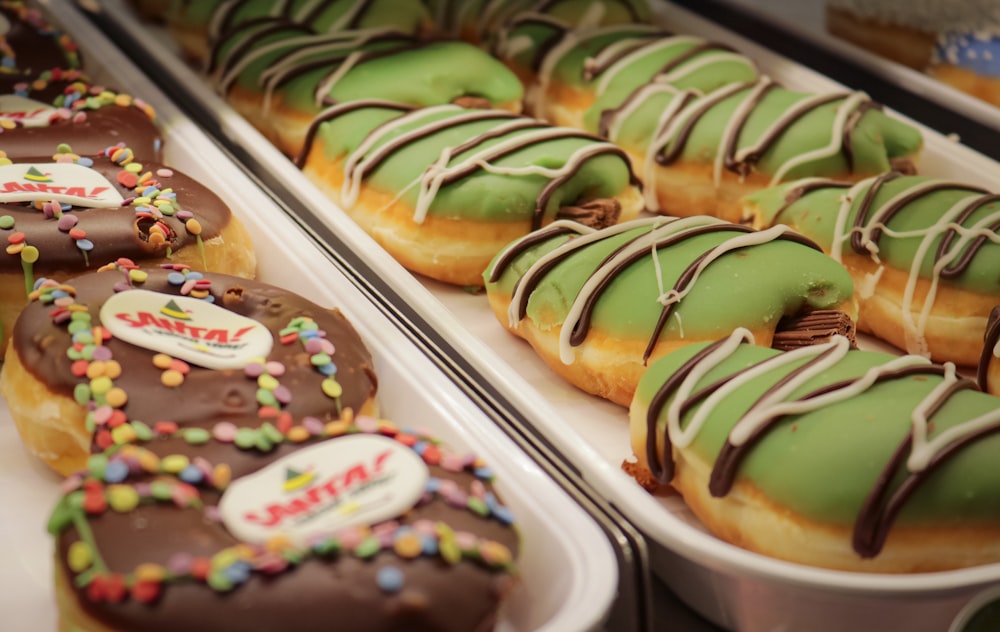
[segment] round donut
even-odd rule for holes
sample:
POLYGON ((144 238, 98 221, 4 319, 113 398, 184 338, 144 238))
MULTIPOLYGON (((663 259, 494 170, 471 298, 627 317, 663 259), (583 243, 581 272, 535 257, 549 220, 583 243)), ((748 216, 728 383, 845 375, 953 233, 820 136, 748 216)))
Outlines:
MULTIPOLYGON (((500 605, 516 583, 515 559, 520 545, 515 520, 494 489, 489 467, 474 455, 454 453, 431 436, 367 416, 320 424, 318 432, 296 422, 269 448, 240 448, 213 438, 199 447, 169 435, 158 435, 139 445, 126 444, 91 458, 87 470, 70 478, 48 525, 56 544, 55 574, 61 624, 67 628, 107 631, 144 630, 155 632, 180 629, 209 632, 275 630, 293 623, 296 630, 319 631, 336 627, 355 631, 420 630, 466 631, 494 629, 500 605), (312 525, 307 533, 296 533, 295 521, 306 515, 312 525)), ((262 434, 260 429, 242 425, 240 432, 262 434)))
POLYGON ((755 62, 725 45, 694 36, 672 34, 655 25, 631 22, 575 26, 553 21, 547 14, 528 13, 511 20, 501 31, 494 48, 495 54, 515 70, 527 87, 526 111, 552 122, 597 132, 603 112, 646 98, 651 93, 675 88, 706 93, 727 85, 755 80, 759 77, 755 62))
POLYGON ((1000 399, 980 392, 972 381, 957 376, 954 365, 935 365, 925 358, 855 350, 842 338, 785 353, 746 343, 754 338, 744 329, 716 342, 690 346, 651 364, 640 382, 630 409, 632 444, 638 463, 662 483, 671 483, 706 527, 723 540, 768 556, 808 565, 861 572, 901 573, 941 571, 1000 562, 1000 487, 991 465, 1000 455, 1000 399))
POLYGON ((994 15, 993 24, 979 24, 975 28, 962 31, 950 31, 940 34, 935 45, 931 61, 927 71, 929 75, 962 91, 993 105, 1000 106, 1000 15, 994 15))
POLYGON ((88 77, 78 70, 61 71, 57 69, 45 72, 31 81, 17 85, 12 93, 0 96, 0 147, 8 157, 35 157, 47 152, 55 153, 61 145, 69 145, 78 155, 93 156, 114 144, 125 143, 139 158, 159 161, 161 157, 162 136, 157 124, 154 108, 140 98, 93 84, 88 77))
POLYGON ((132 149, 114 146, 94 158, 77 156, 64 146, 56 156, 0 160, 0 239, 6 248, 0 255, 0 321, 8 333, 20 309, 25 305, 37 278, 44 277, 60 281, 126 256, 146 266, 169 262, 187 265, 195 269, 251 277, 255 274, 256 260, 248 232, 223 201, 209 189, 187 175, 154 162, 133 160, 132 149))
POLYGON ((312 127, 299 162, 305 174, 407 269, 444 282, 467 286, 482 286, 482 274, 495 254, 511 241, 559 217, 571 217, 597 226, 635 217, 641 209, 641 197, 626 157, 614 145, 578 130, 551 126, 541 121, 498 110, 470 110, 451 105, 413 109, 386 102, 359 100, 333 107, 312 127))
POLYGON ((984 344, 977 371, 977 379, 979 387, 984 391, 1000 397, 1000 306, 996 306, 991 312, 984 335, 984 344))
POLYGON ((165 264, 160 268, 137 268, 133 262, 123 259, 100 270, 64 281, 42 280, 14 329, 0 380, 0 388, 23 441, 31 451, 63 475, 82 468, 93 447, 101 450, 117 442, 122 433, 140 433, 162 421, 184 429, 209 428, 220 421, 259 425, 263 417, 281 426, 289 415, 331 421, 348 408, 359 414, 373 412, 376 383, 369 354, 344 316, 279 288, 227 275, 199 272, 181 264, 165 264), (166 352, 149 342, 162 337, 166 352), (132 431, 117 430, 123 424, 131 425, 132 431), (325 355, 328 364, 316 364, 325 355), (258 357, 266 357, 262 370, 258 357))
POLYGON ((421 0, 325 0, 321 2, 286 2, 277 4, 264 0, 183 0, 173 2, 165 17, 170 35, 179 45, 183 54, 196 64, 203 64, 209 60, 218 41, 246 23, 276 18, 302 26, 315 33, 369 30, 391 30, 398 33, 429 35, 434 31, 427 8, 421 0))
POLYGON ((77 45, 68 35, 52 26, 40 10, 18 0, 6 0, 0 4, 0 66, 4 67, 0 75, 0 94, 10 94, 19 83, 30 81, 45 72, 55 69, 66 70, 79 69, 82 65, 77 45))
POLYGON ((855 184, 822 179, 804 179, 753 195, 745 199, 745 214, 760 225, 785 224, 813 239, 852 273, 859 294, 859 330, 869 332, 910 353, 927 355, 935 360, 973 367, 979 362, 983 344, 982 335, 990 312, 1000 301, 1000 242, 1000 197, 978 186, 920 176, 887 173, 855 184))
POLYGON ((505 66, 477 47, 458 41, 421 42, 412 36, 389 28, 318 33, 289 19, 253 20, 227 33, 214 47, 209 70, 220 94, 239 112, 290 157, 299 154, 311 123, 331 106, 360 99, 380 99, 417 107, 450 103, 519 111, 522 92, 520 81, 505 66))
POLYGON ((550 367, 579 388, 627 407, 647 363, 679 347, 725 335, 740 325, 754 331, 762 345, 771 345, 782 318, 822 310, 836 310, 855 316, 852 281, 844 268, 827 257, 814 244, 780 227, 761 233, 711 217, 672 218, 653 217, 634 220, 596 231, 569 221, 558 221, 517 241, 499 253, 484 275, 490 307, 502 325, 527 341, 550 367))

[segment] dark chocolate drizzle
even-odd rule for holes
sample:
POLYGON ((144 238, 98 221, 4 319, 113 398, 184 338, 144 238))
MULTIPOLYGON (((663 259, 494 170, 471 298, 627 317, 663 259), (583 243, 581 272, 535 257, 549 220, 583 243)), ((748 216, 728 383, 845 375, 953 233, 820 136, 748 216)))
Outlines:
POLYGON ((984 334, 984 346, 977 369, 977 383, 980 389, 984 391, 988 391, 988 377, 990 364, 994 361, 998 359, 994 352, 994 350, 1000 341, 1000 306, 997 306, 991 311, 984 334))

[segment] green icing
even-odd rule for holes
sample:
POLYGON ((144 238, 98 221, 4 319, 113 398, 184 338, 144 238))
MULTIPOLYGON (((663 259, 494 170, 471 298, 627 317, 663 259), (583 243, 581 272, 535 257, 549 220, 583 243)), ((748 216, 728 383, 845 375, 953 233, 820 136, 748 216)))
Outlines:
MULTIPOLYGON (((922 146, 922 137, 919 130, 876 109, 866 109, 850 135, 850 152, 853 158, 853 169, 849 169, 845 153, 836 149, 808 161, 786 173, 784 180, 811 175, 840 175, 847 172, 870 174, 885 172, 891 168, 891 159, 911 156, 922 146)), ((820 149, 840 140, 834 137, 834 118, 844 98, 812 109, 789 124, 768 148, 755 166, 755 171, 773 175, 783 165, 796 159, 806 152, 820 149)), ((680 160, 709 165, 715 160, 730 122, 750 91, 749 87, 716 101, 704 114, 692 120, 691 132, 681 148, 680 160)), ((791 107, 815 95, 776 88, 769 91, 753 108, 741 130, 736 143, 738 149, 748 147, 760 140, 791 107)), ((611 140, 640 152, 646 152, 656 132, 664 110, 677 96, 668 92, 661 92, 641 104, 622 124, 622 133, 611 140)), ((681 116, 689 121, 701 100, 690 104, 681 116)), ((712 99, 713 94, 699 99, 712 99)), ((676 135, 670 142, 677 143, 676 135)))
MULTIPOLYGON (((455 182, 442 187, 434 198, 428 213, 445 217, 498 221, 523 222, 531 217, 537 200, 552 178, 541 174, 512 175, 479 169, 455 182)), ((397 148, 366 179, 367 184, 381 191, 394 193, 405 190, 400 199, 413 206, 417 201, 420 187, 418 181, 428 167, 436 162, 442 153, 492 130, 510 119, 491 119, 448 125, 443 129, 397 148)), ((584 161, 575 175, 560 185, 549 199, 546 215, 553 218, 561 206, 592 199, 616 197, 628 187, 630 179, 628 163, 616 154, 602 154, 584 161)), ((392 117, 384 108, 364 108, 335 118, 323 124, 318 132, 329 160, 338 160, 356 149, 375 125, 392 117)), ((574 137, 533 142, 503 157, 490 161, 496 167, 540 167, 558 169, 567 163, 572 153, 595 143, 592 139, 574 137)), ((439 108, 422 112, 384 136, 372 148, 377 148, 407 132, 467 113, 457 108, 439 108)), ((454 155, 449 164, 454 165, 469 155, 510 139, 530 133, 516 130, 485 141, 469 151, 454 155)))
POLYGON ((306 112, 316 113, 324 107, 316 102, 317 87, 337 71, 340 65, 354 52, 371 53, 376 57, 360 60, 335 82, 323 97, 331 103, 362 99, 385 99, 418 106, 427 106, 449 102, 458 97, 468 95, 484 97, 495 105, 519 101, 523 91, 521 84, 512 72, 480 49, 461 42, 439 42, 419 46, 401 34, 333 43, 303 55, 302 48, 316 38, 304 36, 302 30, 291 26, 272 32, 266 23, 249 25, 219 43, 219 60, 235 59, 242 67, 236 79, 237 85, 250 92, 265 92, 262 76, 291 55, 296 55, 291 74, 272 93, 293 106, 306 112), (454 59, 462 59, 462 64, 455 64, 454 59), (249 40, 253 46, 244 47, 249 40))
MULTIPOLYGON (((924 278, 932 278, 936 252, 943 238, 943 230, 933 228, 943 213, 961 201, 981 194, 958 185, 917 197, 893 215, 879 240, 879 258, 891 266, 906 271, 910 270, 921 244, 930 231, 932 239, 921 260, 918 274, 924 278)), ((783 223, 808 236, 828 251, 833 247, 842 200, 851 185, 845 184, 810 191, 776 215, 785 205, 786 195, 801 185, 797 181, 752 194, 747 199, 748 204, 761 211, 764 224, 783 223)), ((944 279, 947 284, 982 293, 1000 293, 1000 244, 987 240, 982 245, 964 273, 956 278, 944 279)), ((878 191, 868 216, 872 217, 879 207, 916 186, 937 181, 923 176, 902 176, 886 182, 878 191)), ((962 225, 967 228, 981 223, 987 225, 992 223, 986 219, 1000 212, 1000 202, 994 202, 978 208, 962 225)), ((844 225, 848 231, 853 227, 868 186, 855 195, 844 225)), ((842 249, 845 255, 852 251, 846 240, 842 249)))
MULTIPOLYGON (((292 0, 284 4, 284 14, 297 23, 311 16, 308 26, 317 32, 329 32, 358 4, 365 4, 355 28, 391 27, 401 32, 416 33, 428 23, 429 15, 423 3, 414 1, 402 2, 398 0, 337 0, 318 3, 311 0, 292 0), (317 4, 321 7, 321 11, 315 11, 317 4)), ((183 2, 176 0, 172 4, 168 18, 172 22, 190 27, 195 25, 208 26, 218 11, 226 9, 231 10, 228 23, 233 26, 252 20, 276 15, 276 3, 272 0, 203 0, 183 2)))
MULTIPOLYGON (((827 309, 841 305, 852 296, 852 281, 844 268, 821 253, 798 243, 778 240, 735 250, 722 256, 707 267, 695 283, 693 291, 681 300, 660 339, 706 338, 725 335, 738 326, 773 329, 782 316, 801 312, 804 308, 827 309)), ((592 326, 614 337, 633 339, 651 336, 662 310, 658 295, 671 289, 685 268, 706 251, 742 233, 726 231, 697 235, 658 250, 662 285, 658 282, 652 257, 646 256, 616 276, 594 308, 592 326)), ((610 253, 627 241, 649 230, 648 226, 624 231, 577 250, 554 267, 531 294, 527 306, 527 314, 542 330, 560 325, 584 284, 610 253)), ((512 292, 515 283, 533 262, 565 240, 561 237, 548 240, 520 255, 495 285, 503 294, 512 292)))
MULTIPOLYGON (((634 60, 618 72, 584 115, 584 128, 597 132, 602 112, 620 107, 630 94, 651 82, 665 65, 702 43, 685 37, 678 37, 675 44, 654 51, 634 60)), ((714 49, 695 54, 676 68, 680 73, 675 81, 670 82, 671 87, 681 90, 690 89, 702 93, 708 93, 726 85, 755 80, 758 75, 754 64, 746 58, 721 57, 711 63, 706 63, 707 58, 719 57, 720 50, 714 49), (705 63, 701 69, 685 74, 682 69, 705 63)), ((601 81, 599 76, 593 83, 601 81)))
MULTIPOLYGON (((921 374, 878 384, 864 393, 803 415, 790 416, 777 423, 751 450, 737 473, 737 480, 750 480, 765 496, 808 518, 852 526, 862 505, 894 451, 911 427, 911 411, 943 378, 921 374)), ((1000 453, 1000 432, 978 441, 933 471, 904 506, 896 523, 916 525, 924 524, 953 525, 1000 518, 1000 489, 994 472, 1000 453)), ((691 447, 703 458, 713 461, 736 422, 769 387, 801 362, 762 375, 733 391, 710 415, 691 447)), ((965 390, 955 394, 933 418, 934 430, 931 436, 1000 407, 1000 400, 977 391, 965 390)), ((793 398, 840 380, 858 378, 869 368, 888 361, 895 356, 873 352, 851 351, 840 363, 807 382, 792 394, 793 398)), ((687 346, 651 364, 637 387, 638 400, 648 402, 663 382, 705 345, 687 346)), ((736 353, 708 372, 698 385, 705 385, 779 353, 775 350, 742 344, 736 353)), ((699 408, 694 407, 682 420, 683 426, 699 408)), ((905 473, 901 467, 894 480, 897 486, 905 473)), ((660 430, 666 422, 665 414, 660 417, 660 430)))

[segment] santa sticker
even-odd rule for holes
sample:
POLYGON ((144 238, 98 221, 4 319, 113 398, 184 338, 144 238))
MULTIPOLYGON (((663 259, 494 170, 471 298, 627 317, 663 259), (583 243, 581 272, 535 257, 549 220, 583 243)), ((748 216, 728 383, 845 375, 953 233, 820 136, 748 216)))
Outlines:
POLYGON ((378 435, 357 434, 328 440, 297 451, 248 476, 240 478, 230 484, 219 503, 223 523, 235 537, 248 542, 265 542, 280 534, 301 545, 307 545, 311 538, 325 536, 347 527, 377 523, 394 518, 416 505, 424 492, 429 473, 427 466, 413 450, 392 439, 378 435))
POLYGON ((273 337, 270 331, 259 322, 232 312, 201 299, 135 289, 115 294, 106 301, 99 312, 102 325, 116 338, 144 348, 163 353, 209 369, 243 369, 251 359, 268 356, 273 345, 273 337))
POLYGON ((15 163, 7 165, 0 166, 0 203, 10 203, 44 201, 54 201, 87 208, 113 208, 122 206, 124 199, 115 187, 99 172, 89 167, 73 163, 15 163))
POLYGON ((0 120, 12 121, 24 127, 43 127, 49 125, 53 118, 58 115, 58 109, 42 102, 15 95, 9 94, 0 96, 0 120))

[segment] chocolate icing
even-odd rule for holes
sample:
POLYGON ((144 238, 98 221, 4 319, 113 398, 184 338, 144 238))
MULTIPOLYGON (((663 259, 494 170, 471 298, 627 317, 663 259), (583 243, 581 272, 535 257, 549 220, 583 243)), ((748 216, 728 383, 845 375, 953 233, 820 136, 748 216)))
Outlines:
MULTIPOLYGON (((0 204, 0 216, 12 216, 15 224, 11 230, 0 230, 0 234, 5 240, 14 232, 24 233, 27 243, 38 248, 40 255, 34 266, 35 276, 44 276, 51 271, 58 271, 95 269, 120 257, 141 260, 169 258, 170 254, 184 248, 198 248, 198 240, 176 216, 165 216, 157 221, 166 229, 168 240, 158 245, 148 241, 149 230, 154 220, 140 216, 132 205, 108 209, 99 209, 75 207, 63 212, 78 217, 77 227, 86 231, 86 236, 93 244, 93 249, 85 256, 67 233, 59 229, 55 218, 49 218, 29 203, 19 204, 0 204)), ((226 204, 208 188, 181 172, 171 169, 167 172, 161 170, 167 168, 157 163, 142 161, 140 173, 152 173, 152 180, 176 193, 177 207, 190 211, 201 226, 201 240, 208 240, 219 235, 230 221, 231 213, 226 204)), ((123 186, 117 178, 123 167, 106 155, 94 156, 94 169, 101 173, 126 200, 134 199, 141 190, 123 186)), ((0 259, 0 272, 21 271, 21 257, 4 254, 0 259)), ((52 163, 50 155, 36 158, 21 158, 15 163, 52 163)), ((0 148, 5 136, 0 134, 0 148)))
POLYGON ((48 24, 38 9, 26 7, 24 2, 6 1, 0 3, 0 12, 10 23, 10 30, 0 36, 0 53, 3 57, 4 72, 0 72, 0 93, 10 93, 17 84, 30 79, 49 69, 75 69, 81 66, 79 54, 75 43, 66 35, 48 24))

